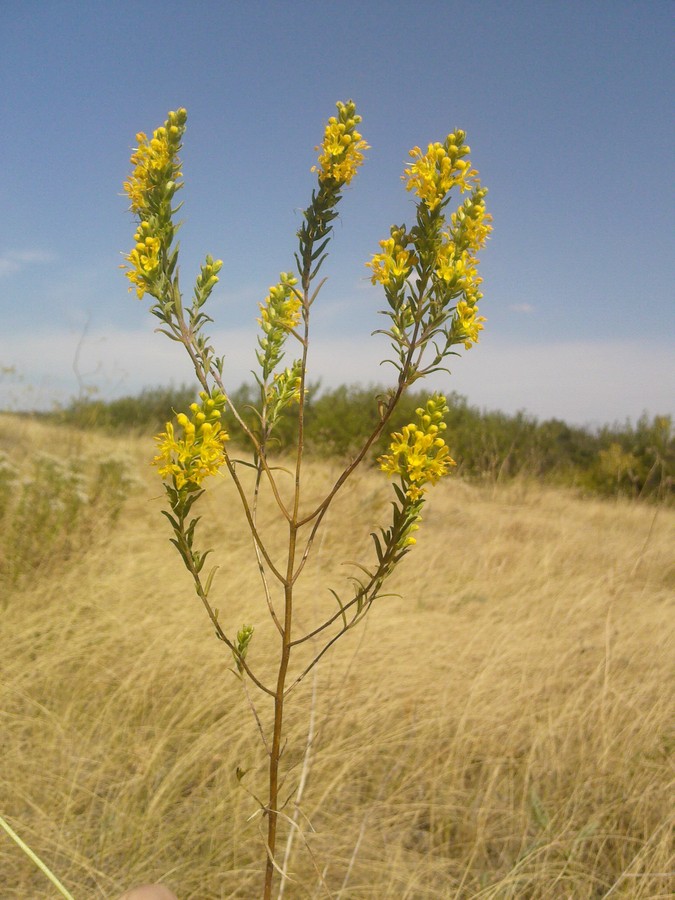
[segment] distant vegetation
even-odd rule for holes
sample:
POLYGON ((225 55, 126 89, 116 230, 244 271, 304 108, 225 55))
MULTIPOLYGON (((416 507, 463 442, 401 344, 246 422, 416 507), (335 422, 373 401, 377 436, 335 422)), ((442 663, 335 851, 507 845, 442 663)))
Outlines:
MULTIPOLYGON (((449 443, 461 476, 497 481, 525 475, 609 496, 618 495, 664 500, 672 497, 675 468, 675 437, 670 416, 641 417, 636 423, 607 425, 595 431, 569 425, 558 419, 542 421, 522 412, 513 415, 492 411, 481 411, 456 394, 448 396, 450 411, 447 416, 449 443)), ((308 450, 318 455, 344 458, 358 450, 360 436, 369 432, 378 419, 377 389, 348 385, 320 392, 316 386, 310 390, 306 421, 308 450)), ((146 389, 139 394, 110 401, 98 399, 77 400, 48 418, 86 429, 157 431, 178 411, 186 409, 196 396, 196 388, 185 385, 178 387, 146 389)), ((411 392, 400 403, 393 429, 398 429, 413 418, 415 409, 427 399, 422 393, 411 392)), ((276 431, 280 452, 290 445, 295 423, 290 413, 276 431)), ((256 388, 244 385, 232 395, 239 408, 256 400, 256 388)), ((241 430, 231 417, 227 426, 235 442, 241 430)), ((373 461, 385 448, 389 431, 373 450, 373 461)), ((250 422, 256 417, 251 410, 250 422)))
POLYGON ((133 429, 144 432, 163 428, 165 424, 174 414, 173 410, 179 410, 188 406, 195 398, 197 390, 194 386, 183 385, 179 387, 174 386, 150 388, 145 389, 135 396, 126 396, 110 401, 89 397, 73 399, 69 405, 53 413, 45 414, 47 419, 85 429, 97 429, 117 431, 133 429))

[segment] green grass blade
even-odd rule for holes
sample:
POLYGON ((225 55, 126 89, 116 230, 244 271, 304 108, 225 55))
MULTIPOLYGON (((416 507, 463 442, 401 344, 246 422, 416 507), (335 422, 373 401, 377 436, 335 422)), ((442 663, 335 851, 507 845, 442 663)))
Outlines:
POLYGON ((0 815, 0 825, 32 861, 54 885, 66 900, 74 900, 73 897, 46 865, 14 831, 8 823, 0 815))

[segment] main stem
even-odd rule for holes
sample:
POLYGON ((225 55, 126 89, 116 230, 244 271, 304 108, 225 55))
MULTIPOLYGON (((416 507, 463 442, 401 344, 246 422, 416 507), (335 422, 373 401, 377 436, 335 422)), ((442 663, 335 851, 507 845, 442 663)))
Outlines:
MULTIPOLYGON (((274 860, 277 832, 279 785, 279 764, 281 752, 281 741, 282 737, 285 687, 291 649, 292 584, 287 584, 285 591, 285 609, 284 626, 281 638, 281 656, 274 702, 274 724, 269 767, 269 798, 267 808, 268 824, 267 847, 267 857, 263 900, 271 900, 275 865, 274 860)), ((291 539, 295 545, 295 532, 292 528, 291 539)))
POLYGON ((274 704, 274 724, 269 769, 269 798, 266 811, 268 818, 267 858, 265 874, 264 900, 271 900, 275 865, 274 858, 277 834, 279 787, 279 765, 281 752, 285 688, 292 645, 293 588, 303 564, 295 571, 296 550, 299 528, 305 523, 300 520, 301 473, 304 448, 304 422, 309 334, 310 309, 322 285, 322 280, 312 295, 311 285, 318 272, 324 257, 316 260, 328 242, 327 237, 332 227, 328 224, 335 215, 332 211, 340 198, 339 185, 332 182, 327 186, 321 185, 318 194, 313 193, 311 206, 305 211, 305 223, 298 233, 302 260, 296 255, 301 283, 302 315, 304 328, 300 374, 297 446, 293 508, 287 518, 289 526, 289 548, 284 586, 285 605, 283 627, 281 631, 281 653, 274 704), (316 239, 325 241, 318 253, 313 253, 316 239))
POLYGON ((296 575, 295 564, 299 516, 301 471, 304 445, 304 417, 307 353, 309 333, 309 278, 306 272, 303 278, 304 300, 304 336, 302 360, 300 373, 298 436, 293 507, 289 523, 289 542, 286 577, 284 584, 284 620, 281 632, 281 654, 274 703, 274 724, 269 767, 269 796, 267 808, 268 821, 267 858, 265 873, 264 900, 271 900, 275 866, 274 859, 277 832, 279 785, 279 765, 281 753, 285 689, 292 644, 293 589, 296 575))

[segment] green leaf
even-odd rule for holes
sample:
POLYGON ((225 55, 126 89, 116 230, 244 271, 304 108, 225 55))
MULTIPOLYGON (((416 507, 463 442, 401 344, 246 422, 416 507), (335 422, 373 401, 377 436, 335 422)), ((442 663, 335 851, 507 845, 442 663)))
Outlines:
POLYGON ((177 520, 166 510, 162 510, 161 513, 163 515, 169 520, 173 527, 176 532, 180 533, 180 526, 177 520))
POLYGON ((339 606, 344 624, 345 629, 348 627, 345 609, 341 601, 339 596, 336 591, 331 588, 327 588, 330 592, 335 598, 339 606))
POLYGON ((190 565, 188 556, 183 546, 176 540, 170 539, 171 543, 176 547, 182 558, 186 567, 186 568, 190 569, 190 565))
POLYGON ((208 549, 202 554, 200 554, 198 564, 195 566, 197 573, 200 573, 204 565, 206 559, 209 554, 213 552, 213 549, 208 549))
MULTIPOLYGON (((182 338, 177 336, 172 333, 161 328, 155 329, 155 333, 159 333, 165 335, 170 339, 174 341, 179 343, 183 343, 182 338)), ((158 318, 163 318, 163 316, 159 314, 158 318)))
MULTIPOLYGON (((219 568, 219 566, 215 566, 210 572, 207 578, 204 588, 204 595, 208 597, 215 575, 219 568)), ((218 613, 217 608, 214 612, 217 619, 218 613)))
POLYGON ((375 545, 376 552, 378 560, 381 564, 384 558, 384 556, 379 538, 375 532, 371 532, 370 536, 371 536, 375 545))
POLYGON ((310 281, 314 279, 319 271, 324 261, 328 258, 328 254, 324 254, 319 260, 312 272, 311 272, 309 277, 310 281))
POLYGON ((204 489, 200 489, 196 491, 188 494, 184 502, 183 511, 183 515, 186 517, 189 513, 193 505, 204 493, 204 489))
POLYGON ((313 261, 319 257, 323 252, 330 241, 330 236, 324 240, 316 250, 312 253, 310 258, 313 261))

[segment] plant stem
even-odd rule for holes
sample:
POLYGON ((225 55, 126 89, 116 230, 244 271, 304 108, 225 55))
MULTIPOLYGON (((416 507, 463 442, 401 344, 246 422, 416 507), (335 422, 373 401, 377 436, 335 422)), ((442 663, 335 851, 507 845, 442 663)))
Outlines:
MULTIPOLYGON (((279 772, 285 693, 285 686, 291 650, 292 599, 293 587, 289 580, 285 588, 285 605, 284 628, 281 636, 282 646, 274 704, 274 724, 269 769, 269 798, 267 808, 268 821, 267 856, 265 875, 264 900, 271 900, 274 871, 274 856, 276 844, 278 813, 279 772)), ((292 567, 296 538, 296 528, 292 525, 289 546, 289 567, 292 567)))
POLYGON ((299 390, 299 416, 293 509, 289 525, 289 539, 286 578, 284 582, 284 622, 281 634, 281 653, 274 705, 274 725, 269 770, 269 780, 267 860, 265 874, 264 900, 271 900, 278 814, 279 763, 281 751, 286 680, 292 646, 292 627, 294 574, 297 542, 301 486, 301 473, 304 445, 304 418, 307 353, 309 334, 309 301, 308 297, 309 279, 303 276, 304 298, 304 337, 299 390))
MULTIPOLYGON (((310 769, 315 727, 317 683, 317 669, 315 669, 314 674, 307 740, 302 769, 300 778, 295 798, 295 807, 291 822, 297 823, 302 799, 310 769)), ((296 830, 290 828, 288 835, 281 871, 286 875, 288 870, 296 830)), ((282 900, 287 879, 283 877, 279 887, 277 900, 282 900)))

